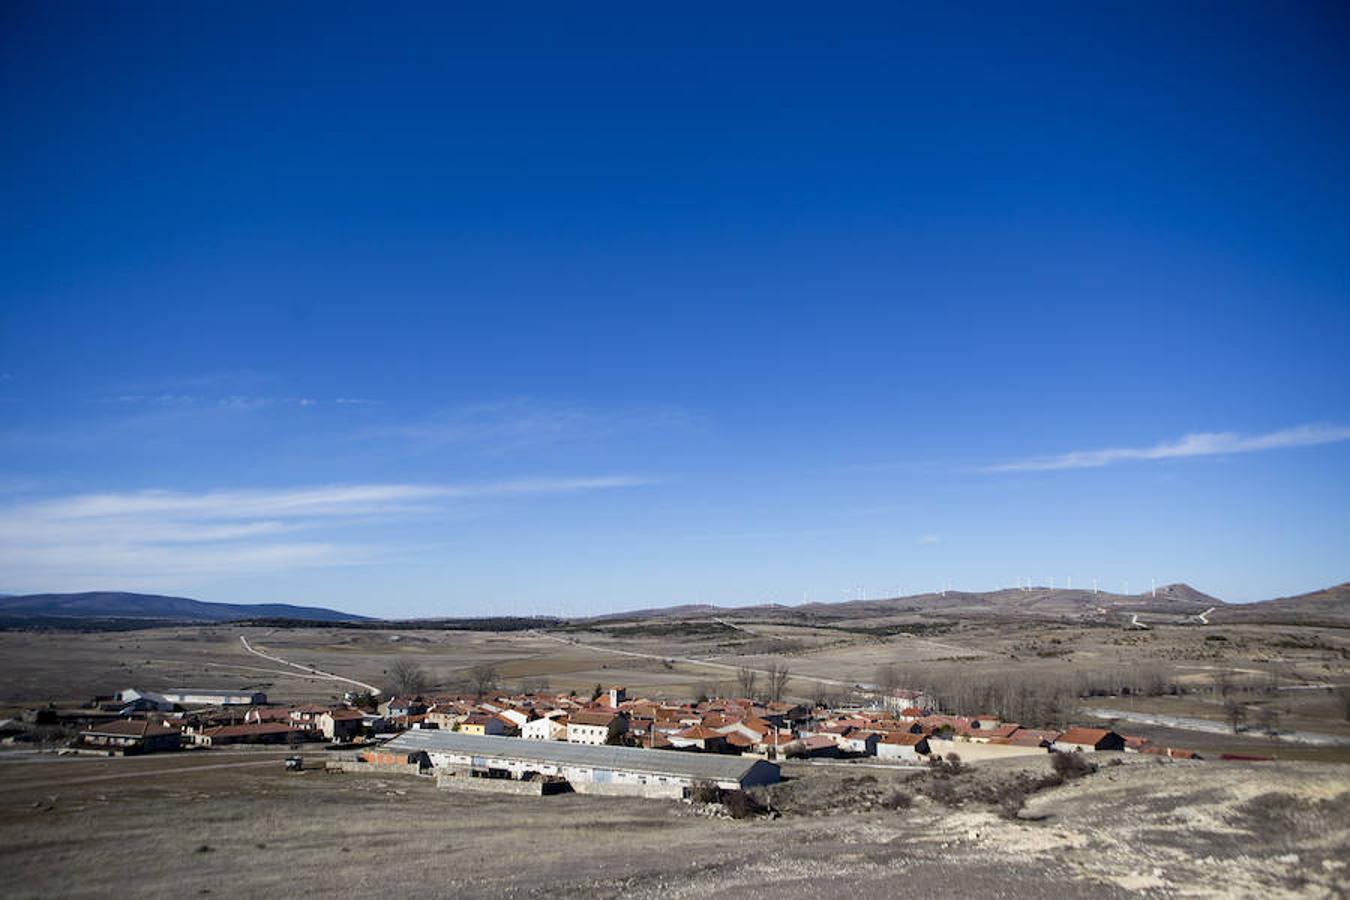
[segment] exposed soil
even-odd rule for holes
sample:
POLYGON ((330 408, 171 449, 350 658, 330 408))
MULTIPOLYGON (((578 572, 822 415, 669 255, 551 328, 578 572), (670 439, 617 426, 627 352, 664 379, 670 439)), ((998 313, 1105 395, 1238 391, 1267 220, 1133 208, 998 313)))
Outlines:
POLYGON ((779 816, 733 821, 706 807, 671 801, 623 800, 569 795, 547 798, 482 797, 437 790, 431 781, 410 776, 285 774, 277 756, 211 753, 127 760, 75 760, 35 757, 0 761, 0 864, 9 877, 6 895, 19 897, 172 896, 350 895, 359 892, 410 891, 422 896, 693 897, 736 891, 787 898, 843 895, 1029 897, 1198 896, 1207 897, 1343 897, 1350 849, 1350 785, 1342 767, 1301 763, 1253 765, 1146 761, 1139 757, 1035 795, 1015 821, 979 799, 993 786, 1048 763, 984 764, 951 776, 961 795, 949 806, 915 788, 925 773, 797 767, 791 780, 769 792, 779 816), (913 794, 909 808, 887 808, 886 798, 897 789, 913 794))

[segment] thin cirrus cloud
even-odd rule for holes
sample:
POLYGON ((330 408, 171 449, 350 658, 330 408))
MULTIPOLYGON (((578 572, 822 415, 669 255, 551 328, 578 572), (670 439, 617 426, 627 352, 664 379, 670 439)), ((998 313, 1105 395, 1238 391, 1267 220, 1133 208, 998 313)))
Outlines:
POLYGON ((632 476, 609 475, 577 478, 527 478, 478 483, 438 485, 394 484, 353 484, 295 488, 187 492, 156 490, 76 495, 0 505, 0 563, 12 588, 54 590, 122 583, 144 586, 178 584, 196 577, 267 574, 302 568, 359 565, 399 550, 374 544, 362 530, 374 517, 386 521, 445 513, 458 501, 570 494, 635 487, 652 482, 632 476))
POLYGON ((683 410, 671 407, 622 411, 601 411, 566 405, 556 405, 523 398, 499 402, 477 404, 446 411, 411 422, 395 424, 369 430, 356 436, 359 441, 393 440, 410 449, 427 451, 452 446, 477 446, 507 452, 566 444, 593 442, 621 436, 685 430, 695 426, 697 419, 683 410))
POLYGON ((1350 427, 1334 425, 1306 425, 1258 435, 1245 435, 1233 432, 1192 433, 1178 440, 1140 448, 1112 448, 1064 453, 987 467, 985 472, 1045 471, 1101 467, 1123 462, 1193 458, 1332 444, 1350 440, 1350 427))

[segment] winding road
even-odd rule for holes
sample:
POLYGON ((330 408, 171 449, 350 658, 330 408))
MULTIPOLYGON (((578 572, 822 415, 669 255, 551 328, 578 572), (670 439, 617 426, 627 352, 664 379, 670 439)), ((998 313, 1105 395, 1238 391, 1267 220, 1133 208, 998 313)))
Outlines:
POLYGON ((348 683, 365 689, 373 695, 378 696, 382 693, 380 689, 372 685, 360 681, 289 661, 279 657, 262 652, 252 647, 244 634, 239 636, 243 647, 247 652, 268 660, 303 671, 311 676, 348 683))

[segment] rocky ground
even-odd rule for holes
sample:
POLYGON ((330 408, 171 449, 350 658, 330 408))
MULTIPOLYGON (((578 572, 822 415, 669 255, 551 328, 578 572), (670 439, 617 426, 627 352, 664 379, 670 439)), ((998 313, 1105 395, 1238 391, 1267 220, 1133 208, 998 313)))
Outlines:
POLYGON ((785 898, 833 896, 1183 897, 1345 896, 1350 845, 1350 778, 1342 767, 1310 763, 1244 764, 1157 762, 1133 755, 1057 784, 1048 762, 983 764, 950 774, 849 768, 789 768, 790 780, 763 795, 774 815, 732 820, 718 806, 571 796, 549 798, 479 797, 440 791, 427 779, 383 775, 287 774, 270 754, 202 754, 132 760, 0 761, 0 867, 8 874, 7 896, 173 896, 348 895, 360 892, 414 892, 423 896, 700 897, 732 890, 785 898))

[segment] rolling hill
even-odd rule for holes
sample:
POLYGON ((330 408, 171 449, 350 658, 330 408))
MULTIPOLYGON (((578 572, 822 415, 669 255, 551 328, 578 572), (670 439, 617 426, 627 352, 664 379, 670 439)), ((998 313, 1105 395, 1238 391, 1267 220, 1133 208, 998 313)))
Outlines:
POLYGON ((266 618, 297 619, 322 622, 365 621, 364 617, 330 609, 286 604, 237 604, 206 602, 188 598, 124 592, 50 593, 0 597, 0 618, 103 619, 137 619, 190 622, 220 622, 266 618))
POLYGON ((1299 595, 1225 607, 1214 619, 1218 622, 1231 622, 1280 621, 1314 624, 1319 622, 1342 623, 1350 619, 1350 582, 1299 595))
POLYGON ((703 604, 636 610, 600 617, 596 619, 633 619, 730 615, 769 615, 830 621, 877 618, 905 614, 971 616, 1024 616, 1040 618, 1073 618, 1139 614, 1191 617, 1213 608, 1228 608, 1226 603, 1184 584, 1172 584, 1139 594, 1119 594, 1081 589, 1059 589, 1043 587, 1011 588, 986 592, 947 591, 892 598, 857 600, 827 603, 819 602, 788 606, 773 604, 745 607, 722 607, 703 604))

